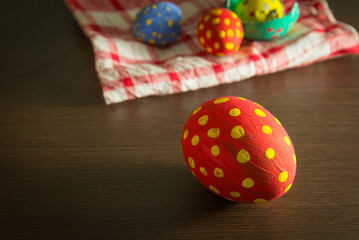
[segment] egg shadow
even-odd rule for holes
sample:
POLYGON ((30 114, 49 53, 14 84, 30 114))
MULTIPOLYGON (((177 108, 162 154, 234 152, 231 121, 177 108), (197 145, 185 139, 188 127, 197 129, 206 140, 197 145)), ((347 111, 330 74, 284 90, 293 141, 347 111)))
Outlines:
POLYGON ((203 222, 210 216, 236 208, 236 211, 240 211, 240 204, 229 201, 212 193, 199 183, 192 175, 186 166, 178 165, 161 165, 155 166, 151 164, 139 168, 134 165, 127 165, 125 172, 129 173, 121 178, 126 178, 132 184, 122 184, 120 192, 126 192, 125 198, 118 196, 123 206, 122 213, 116 216, 118 225, 122 228, 121 238, 134 239, 143 238, 152 239, 162 236, 164 237, 171 233, 180 232, 199 222, 203 222))

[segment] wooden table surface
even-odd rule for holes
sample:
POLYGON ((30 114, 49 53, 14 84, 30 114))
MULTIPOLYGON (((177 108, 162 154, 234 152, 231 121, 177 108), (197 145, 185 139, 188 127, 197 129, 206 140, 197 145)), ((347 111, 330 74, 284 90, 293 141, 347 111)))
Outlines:
MULTIPOLYGON (((239 82, 192 92, 160 97, 149 97, 108 106, 104 104, 100 85, 95 72, 92 48, 62 1, 9 1, 2 3, 1 23, 0 140, 0 239, 359 239, 359 56, 348 56, 239 82), (282 197, 264 204, 248 204, 232 203, 215 195, 203 187, 192 175, 185 164, 180 147, 181 130, 187 118, 196 106, 209 99, 226 95, 242 96, 262 104, 282 122, 293 141, 297 156, 297 174, 292 189, 282 197)), ((359 28, 358 13, 358 1, 337 1, 331 0, 330 4, 337 18, 359 28)))

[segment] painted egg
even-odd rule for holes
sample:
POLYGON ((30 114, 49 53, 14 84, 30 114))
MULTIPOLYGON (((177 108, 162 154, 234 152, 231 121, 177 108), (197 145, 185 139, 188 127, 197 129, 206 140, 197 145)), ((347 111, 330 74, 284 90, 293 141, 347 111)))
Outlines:
POLYGON ((206 12, 199 20, 197 27, 197 37, 200 44, 205 51, 211 54, 220 56, 227 55, 234 53, 239 49, 242 42, 243 37, 243 33, 242 22, 235 13, 228 9, 224 8, 215 8, 206 12))
POLYGON ((259 104, 243 98, 227 96, 209 100, 195 109, 188 119, 183 128, 181 141, 183 154, 186 162, 193 175, 207 188, 216 194, 229 200, 248 203, 263 203, 278 198, 290 189, 294 180, 296 171, 296 157, 292 142, 287 132, 277 118, 259 104))
POLYGON ((271 20, 277 18, 283 17, 284 10, 282 4, 280 0, 245 0, 243 1, 239 1, 235 7, 235 11, 242 20, 246 22, 262 22, 271 20))
POLYGON ((131 29, 135 38, 141 41, 154 45, 167 45, 175 41, 181 33, 182 29, 182 13, 180 8, 176 5, 170 2, 159 2, 148 5, 138 12, 131 24, 131 29))
POLYGON ((271 40, 286 35, 289 31, 294 26, 298 19, 300 14, 299 8, 297 3, 294 3, 291 7, 285 10, 280 0, 226 0, 225 3, 226 8, 230 9, 236 13, 241 18, 243 25, 243 29, 245 38, 253 40, 271 40))

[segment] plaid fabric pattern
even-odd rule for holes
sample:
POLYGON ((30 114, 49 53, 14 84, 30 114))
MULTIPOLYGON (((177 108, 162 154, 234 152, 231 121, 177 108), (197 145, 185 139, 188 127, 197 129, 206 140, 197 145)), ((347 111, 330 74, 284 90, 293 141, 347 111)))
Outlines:
MULTIPOLYGON (((222 1, 212 0, 172 1, 181 8, 183 15, 183 32, 177 41, 168 47, 156 47, 135 40, 130 29, 130 25, 133 18, 141 8, 154 1, 148 0, 66 0, 67 5, 84 32, 93 45, 96 70, 101 83, 106 104, 110 104, 147 96, 172 94, 244 80, 256 75, 261 75, 275 72, 290 68, 304 66, 315 62, 342 55, 359 53, 359 36, 355 29, 346 24, 336 21, 325 0, 303 0, 298 2, 301 14, 297 23, 289 33, 283 37, 272 41, 244 41, 239 51, 233 55, 220 57, 207 54, 201 49, 196 37, 196 28, 197 22, 202 13, 211 8, 225 5, 222 1)), ((292 1, 287 1, 285 6, 288 7, 292 1)))

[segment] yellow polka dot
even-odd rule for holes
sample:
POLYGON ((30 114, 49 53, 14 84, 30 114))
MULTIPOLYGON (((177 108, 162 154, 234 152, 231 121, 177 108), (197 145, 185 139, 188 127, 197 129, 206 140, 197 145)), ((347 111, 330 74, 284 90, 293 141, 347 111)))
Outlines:
POLYGON ((239 44, 235 49, 235 51, 238 51, 240 47, 239 44))
POLYGON ((229 115, 235 117, 239 116, 241 113, 241 112, 238 108, 234 108, 229 111, 229 115))
POLYGON ((136 26, 139 27, 140 25, 139 21, 138 23, 137 21, 136 26))
POLYGON ((227 98, 219 98, 215 100, 214 99, 214 104, 224 103, 225 102, 229 101, 229 99, 227 98))
POLYGON ((183 133, 183 139, 186 139, 188 136, 188 129, 185 129, 183 133))
POLYGON ((217 51, 220 47, 220 46, 218 42, 216 42, 214 43, 214 47, 217 51))
POLYGON ((226 34, 227 33, 223 30, 222 29, 219 33, 219 37, 221 38, 225 38, 226 34))
POLYGON ((210 30, 207 30, 206 33, 206 37, 207 39, 211 39, 212 33, 210 30))
POLYGON ((279 120, 275 117, 274 116, 275 121, 280 125, 282 126, 282 125, 279 120))
POLYGON ((216 15, 220 15, 222 12, 223 11, 219 8, 214 8, 216 9, 211 9, 209 12, 212 14, 216 15))
POLYGON ((152 32, 152 36, 156 36, 158 34, 156 32, 152 32))
POLYGON ((224 56, 224 53, 220 52, 217 52, 216 55, 219 56, 224 56))
POLYGON ((220 18, 217 17, 213 19, 212 20, 211 22, 213 25, 221 23, 220 22, 220 18))
POLYGON ((255 109, 255 114, 261 117, 266 117, 266 115, 263 111, 259 109, 255 109))
POLYGON ((166 45, 166 41, 162 41, 161 44, 162 45, 166 45))
POLYGON ((232 18, 237 19, 238 19, 238 16, 233 12, 231 12, 231 14, 232 18))
POLYGON ((154 39, 150 39, 149 38, 148 43, 152 44, 156 41, 154 39))
POLYGON ((296 163, 296 156, 297 155, 293 154, 293 159, 295 165, 296 163))
POLYGON ((200 111, 202 107, 200 106, 194 110, 192 114, 193 115, 194 115, 199 111, 200 111))
POLYGON ((218 128, 212 128, 210 129, 209 129, 207 133, 208 137, 213 138, 217 138, 220 134, 220 129, 218 128))
POLYGON ((209 175, 208 174, 205 168, 204 167, 200 167, 200 172, 205 176, 209 175))
POLYGON ((239 192, 233 191, 231 192, 230 193, 231 196, 236 198, 241 196, 241 194, 239 192))
POLYGON ((273 149, 272 148, 268 148, 265 152, 265 157, 268 159, 273 159, 275 155, 275 153, 273 149))
POLYGON ((210 53, 214 50, 210 47, 207 47, 206 50, 206 51, 210 53))
POLYGON ((199 30, 203 30, 204 29, 204 25, 201 23, 199 26, 199 30))
POLYGON ((157 7, 154 3, 152 6, 153 9, 156 9, 157 7))
POLYGON ((262 126, 262 131, 266 134, 271 134, 272 133, 272 129, 267 125, 263 125, 265 126, 262 126))
POLYGON ((158 12, 157 15, 159 18, 161 16, 161 12, 158 12))
POLYGON ((292 186, 292 184, 289 184, 287 188, 286 187, 285 192, 287 192, 292 186))
POLYGON ((238 97, 238 99, 244 100, 248 100, 246 98, 238 97))
POLYGON ((173 22, 170 18, 170 20, 168 20, 168 26, 171 27, 173 26, 173 22))
POLYGON ((242 181, 242 186, 245 188, 250 188, 254 186, 254 182, 251 178, 247 178, 242 181))
POLYGON ((182 26, 183 22, 181 21, 179 21, 178 24, 180 26, 182 26))
POLYGON ((168 7, 166 7, 166 10, 169 12, 172 10, 168 7))
POLYGON ((149 25, 147 26, 151 25, 152 22, 151 19, 147 19, 146 21, 146 25, 149 25))
POLYGON ((224 177, 224 173, 222 169, 218 168, 215 168, 214 171, 214 175, 218 178, 223 178, 224 177))
POLYGON ((160 34, 162 33, 158 34, 157 38, 159 39, 162 38, 162 34, 160 34))
POLYGON ((207 22, 208 22, 211 17, 208 13, 204 18, 204 21, 207 22))
POLYGON ((244 129, 240 126, 236 126, 231 130, 231 134, 232 138, 233 138, 237 139, 242 137, 246 134, 245 133, 244 129))
POLYGON ((230 25, 231 22, 229 18, 225 18, 224 22, 226 26, 227 24, 227 26, 230 25))
POLYGON ((240 38, 241 37, 241 33, 239 29, 236 29, 236 37, 240 38))
POLYGON ((232 29, 228 29, 227 32, 227 36, 229 37, 233 37, 234 35, 234 33, 232 29))
POLYGON ((205 43, 205 39, 202 37, 200 37, 200 43, 203 44, 205 43))
POLYGON ((240 21, 236 21, 236 25, 238 28, 241 24, 240 23, 240 21))
POLYGON ((203 126, 207 124, 208 120, 208 115, 204 115, 198 119, 198 124, 203 126))
POLYGON ((227 197, 224 198, 230 201, 235 201, 227 197))
POLYGON ((191 172, 196 178, 196 175, 194 171, 192 169, 191 172))
POLYGON ((210 184, 209 188, 211 191, 217 194, 220 194, 220 191, 216 188, 211 185, 210 184))
POLYGON ((191 168, 195 168, 195 163, 192 157, 189 157, 188 160, 188 162, 191 168))
POLYGON ((249 161, 250 159, 250 155, 246 150, 242 149, 237 153, 237 161, 240 163, 245 163, 249 161))
POLYGON ((267 201, 267 200, 262 198, 258 198, 254 200, 254 203, 263 203, 267 201))
POLYGON ((217 156, 220 154, 220 150, 218 146, 217 145, 213 145, 215 146, 212 146, 211 151, 212 155, 217 156))
POLYGON ((289 147, 291 144, 290 140, 288 136, 286 136, 285 135, 284 140, 289 147))
POLYGON ((196 135, 192 137, 191 142, 193 146, 196 146, 199 142, 199 137, 200 136, 196 135))
POLYGON ((233 50, 234 48, 234 44, 232 42, 229 42, 225 43, 225 48, 228 50, 233 50))
POLYGON ((288 178, 288 173, 289 172, 285 171, 281 173, 280 173, 278 177, 278 181, 283 182, 285 182, 288 178))

